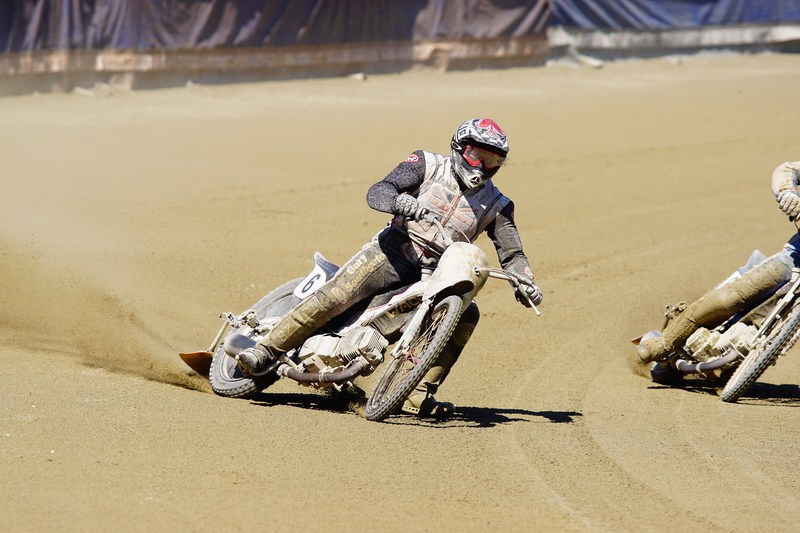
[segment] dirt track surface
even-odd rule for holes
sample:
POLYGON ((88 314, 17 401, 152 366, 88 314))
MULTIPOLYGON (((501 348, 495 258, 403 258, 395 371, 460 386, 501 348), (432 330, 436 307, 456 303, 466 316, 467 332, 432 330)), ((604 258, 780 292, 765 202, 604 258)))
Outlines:
POLYGON ((723 404, 712 389, 679 390, 654 386, 637 371, 629 339, 661 325, 663 304, 696 297, 745 261, 753 248, 776 252, 794 230, 770 195, 769 178, 776 164, 800 158, 800 56, 707 56, 687 59, 621 62, 597 70, 559 67, 443 74, 413 73, 377 77, 175 89, 146 92, 25 96, 0 100, 0 144, 3 148, 0 202, 0 340, 0 514, 5 531, 242 531, 258 529, 277 531, 795 531, 800 520, 800 387, 800 354, 794 353, 769 370, 739 405, 723 404), (396 416, 379 425, 362 418, 363 402, 309 391, 285 380, 250 402, 218 398, 177 359, 177 352, 206 348, 219 325, 218 312, 244 310, 271 287, 308 271, 314 249, 341 264, 385 223, 387 216, 368 210, 365 190, 414 149, 446 151, 453 128, 470 116, 491 116, 508 131, 512 158, 495 182, 517 205, 517 223, 545 296, 541 318, 517 305, 506 285, 491 281, 479 298, 483 317, 471 343, 439 395, 459 405, 458 417, 443 424, 396 416))

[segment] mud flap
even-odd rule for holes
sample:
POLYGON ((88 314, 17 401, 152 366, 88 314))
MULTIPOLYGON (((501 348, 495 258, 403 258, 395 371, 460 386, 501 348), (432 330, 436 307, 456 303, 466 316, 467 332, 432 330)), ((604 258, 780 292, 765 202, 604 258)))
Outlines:
POLYGON ((200 352, 184 353, 180 353, 179 355, 184 362, 193 370, 198 374, 208 379, 212 360, 213 354, 207 351, 198 351, 200 352))

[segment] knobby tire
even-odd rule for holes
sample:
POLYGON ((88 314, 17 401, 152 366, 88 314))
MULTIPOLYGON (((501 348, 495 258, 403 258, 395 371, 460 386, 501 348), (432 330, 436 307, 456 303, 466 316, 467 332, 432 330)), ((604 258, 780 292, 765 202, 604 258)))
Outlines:
POLYGON ((410 343, 407 353, 391 358, 366 404, 365 417, 371 421, 380 421, 396 412, 411 392, 422 380, 425 375, 432 366, 446 344, 450 339, 461 316, 463 302, 459 296, 453 295, 447 297, 437 304, 423 322, 418 335, 410 343), (415 358, 416 364, 412 363, 415 358))
POLYGON ((795 335, 800 327, 800 305, 795 305, 789 314, 789 318, 779 330, 773 330, 767 334, 768 338, 774 336, 774 340, 769 338, 764 344, 750 352, 736 369, 720 394, 722 401, 732 403, 738 400, 766 370, 770 366, 775 363, 778 357, 792 346, 796 340, 795 335))

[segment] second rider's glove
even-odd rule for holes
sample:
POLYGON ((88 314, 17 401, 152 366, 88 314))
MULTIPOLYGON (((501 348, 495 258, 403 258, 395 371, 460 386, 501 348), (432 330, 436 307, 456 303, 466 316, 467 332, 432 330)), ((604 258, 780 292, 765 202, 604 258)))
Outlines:
POLYGON ((536 306, 540 305, 543 299, 543 295, 538 286, 534 283, 531 285, 520 285, 515 291, 515 298, 526 307, 530 307, 528 300, 525 296, 527 295, 531 302, 536 306))
POLYGON ((395 200, 394 212, 399 215, 415 220, 419 220, 427 211, 419 206, 418 199, 406 193, 402 193, 397 196, 395 200))
POLYGON ((783 191, 778 194, 777 199, 781 209, 791 220, 797 219, 800 214, 800 197, 795 191, 783 191))

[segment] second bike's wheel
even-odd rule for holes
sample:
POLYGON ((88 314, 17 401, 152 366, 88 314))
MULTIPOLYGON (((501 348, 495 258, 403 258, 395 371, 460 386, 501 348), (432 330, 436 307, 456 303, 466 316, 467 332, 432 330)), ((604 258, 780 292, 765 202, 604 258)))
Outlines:
MULTIPOLYGON (((272 373, 263 376, 251 377, 244 374, 238 366, 236 361, 225 353, 221 344, 214 353, 209 371, 209 381, 213 391, 220 396, 235 398, 249 398, 276 382, 280 378, 272 373)), ((260 299, 253 307, 259 319, 263 319, 267 315, 278 316, 284 313, 299 301, 291 294, 302 278, 298 278, 281 285, 260 299)), ((242 328, 232 331, 229 335, 237 334, 242 328)))
POLYGON ((728 381, 720 394, 722 401, 734 403, 738 400, 766 370, 770 366, 774 363, 781 354, 790 349, 797 339, 795 335, 800 327, 800 305, 795 305, 786 319, 766 334, 765 339, 749 353, 737 368, 728 381))
POLYGON ((454 295, 447 297, 437 304, 422 324, 418 336, 413 340, 405 353, 391 359, 366 404, 365 416, 369 421, 381 421, 396 411, 429 370, 451 337, 460 318, 463 304, 460 297, 454 295))

